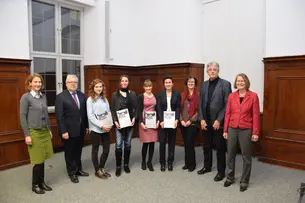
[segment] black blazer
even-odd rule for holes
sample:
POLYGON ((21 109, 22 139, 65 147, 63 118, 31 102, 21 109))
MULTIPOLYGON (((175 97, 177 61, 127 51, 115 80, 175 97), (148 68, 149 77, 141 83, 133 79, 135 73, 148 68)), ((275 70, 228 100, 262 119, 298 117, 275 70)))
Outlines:
MULTIPOLYGON (((221 126, 223 126, 226 107, 226 106, 228 99, 229 94, 232 92, 231 87, 231 85, 229 81, 219 78, 219 81, 218 81, 210 101, 210 108, 211 120, 212 124, 216 119, 220 122, 221 126)), ((207 120, 207 107, 208 99, 209 83, 209 79, 202 84, 200 91, 199 104, 199 120, 207 120)))
POLYGON ((73 137, 84 136, 85 134, 85 129, 88 128, 88 122, 86 106, 86 100, 85 96, 82 92, 78 91, 77 90, 77 94, 79 101, 80 108, 79 109, 73 98, 68 90, 64 90, 64 91, 56 96, 55 113, 58 126, 58 130, 59 136, 62 136, 62 134, 68 132, 69 136, 69 137, 73 137))
MULTIPOLYGON (((164 116, 163 112, 167 110, 167 105, 166 90, 162 90, 157 96, 157 117, 160 122, 163 122, 164 120, 164 116)), ((179 120, 180 116, 180 106, 181 98, 180 93, 174 90, 172 90, 171 103, 171 110, 174 111, 175 111, 175 116, 176 120, 179 120)))
MULTIPOLYGON (((138 109, 137 107, 138 113, 138 117, 139 123, 143 122, 143 116, 144 96, 145 95, 141 94, 139 95, 138 96, 138 109)), ((155 105, 155 110, 157 114, 157 105, 155 105)), ((156 99, 157 101, 157 98, 155 96, 154 94, 154 96, 156 99)), ((158 121, 158 117, 157 115, 157 119, 158 121)))

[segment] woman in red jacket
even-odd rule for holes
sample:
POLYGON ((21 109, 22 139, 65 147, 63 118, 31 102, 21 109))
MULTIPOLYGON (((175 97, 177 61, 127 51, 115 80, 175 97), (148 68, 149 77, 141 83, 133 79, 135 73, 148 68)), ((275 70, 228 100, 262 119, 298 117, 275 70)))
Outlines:
POLYGON ((258 97, 256 93, 249 90, 250 86, 250 82, 246 74, 241 73, 236 76, 234 86, 237 90, 229 95, 226 110, 223 137, 227 139, 228 151, 228 172, 227 179, 224 184, 224 187, 228 187, 234 183, 235 175, 235 159, 238 148, 238 143, 239 143, 241 150, 243 161, 243 167, 242 176, 240 182, 240 192, 247 190, 250 178, 252 161, 252 141, 256 142, 258 139, 259 130, 260 126, 260 116, 259 101, 258 97))

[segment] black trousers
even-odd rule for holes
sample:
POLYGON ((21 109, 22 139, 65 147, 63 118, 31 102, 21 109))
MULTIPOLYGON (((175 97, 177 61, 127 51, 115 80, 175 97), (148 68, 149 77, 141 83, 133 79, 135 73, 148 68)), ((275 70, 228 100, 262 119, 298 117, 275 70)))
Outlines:
POLYGON ((185 158, 185 166, 186 166, 190 169, 192 169, 196 167, 196 158, 194 145, 195 141, 195 138, 198 132, 198 127, 192 125, 188 127, 185 127, 181 126, 181 131, 183 138, 184 142, 185 158))
POLYGON ((79 136, 77 137, 69 137, 69 139, 63 139, 65 156, 66 166, 67 172, 69 176, 75 175, 79 170, 82 170, 81 158, 82 150, 84 142, 84 136, 79 136))
POLYGON ((213 152, 212 150, 213 146, 213 142, 214 142, 216 147, 217 153, 217 167, 218 173, 220 173, 225 174, 226 162, 226 154, 225 156, 226 150, 226 142, 224 138, 223 137, 223 129, 214 130, 212 124, 208 123, 207 130, 203 130, 202 132, 203 136, 203 140, 204 144, 203 143, 204 159, 204 167, 211 170, 212 166, 213 156, 212 157, 213 152))
POLYGON ((97 171, 100 169, 103 169, 107 160, 110 149, 110 134, 109 132, 105 133, 98 133, 94 131, 91 131, 90 133, 92 144, 92 151, 91 155, 93 164, 96 172, 97 171), (100 142, 102 140, 103 152, 100 157, 100 161, 98 161, 98 154, 100 142))
POLYGON ((166 139, 168 143, 168 158, 167 160, 168 164, 173 164, 175 156, 175 152, 176 134, 176 129, 168 129, 160 128, 159 136, 160 148, 160 164, 165 164, 166 162, 165 154, 166 146, 166 139))

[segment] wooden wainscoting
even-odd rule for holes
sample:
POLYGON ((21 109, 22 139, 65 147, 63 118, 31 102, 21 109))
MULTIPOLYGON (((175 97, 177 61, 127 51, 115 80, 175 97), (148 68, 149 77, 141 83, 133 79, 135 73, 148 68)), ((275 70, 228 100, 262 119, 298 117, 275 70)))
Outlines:
POLYGON ((21 96, 26 92, 25 87, 25 81, 30 71, 31 60, 9 59, 0 59, 0 91, 2 95, 0 109, 0 154, 0 170, 6 169, 24 164, 29 163, 29 158, 26 143, 25 145, 23 132, 20 125, 20 120, 19 115, 20 109, 19 105, 21 96))
POLYGON ((264 75, 264 99, 263 130, 261 142, 261 152, 259 160, 261 161, 305 170, 305 103, 305 56, 294 56, 292 57, 283 57, 265 58, 264 61, 265 68, 264 75))
MULTIPOLYGON (((204 64, 184 63, 178 63, 176 64, 153 65, 145 66, 136 66, 138 67, 130 66, 104 65, 91 65, 85 66, 85 84, 86 92, 88 92, 88 88, 91 81, 96 78, 99 78, 103 80, 107 89, 107 98, 111 104, 112 93, 118 90, 119 86, 119 80, 120 76, 124 74, 129 76, 131 80, 130 89, 135 91, 138 94, 144 93, 143 84, 146 79, 151 79, 153 83, 153 93, 155 94, 164 89, 163 81, 163 77, 168 74, 172 75, 174 82, 174 89, 180 92, 183 92, 185 88, 184 81, 187 76, 191 75, 196 76, 199 82, 198 86, 199 88, 204 78, 204 64)), ((182 136, 179 129, 177 135, 177 145, 183 145, 183 141, 182 136)), ((196 144, 202 144, 202 136, 198 136, 196 144)), ((111 134, 111 141, 114 142, 115 138, 113 131, 111 134)), ((135 136, 138 136, 136 130, 135 136)))

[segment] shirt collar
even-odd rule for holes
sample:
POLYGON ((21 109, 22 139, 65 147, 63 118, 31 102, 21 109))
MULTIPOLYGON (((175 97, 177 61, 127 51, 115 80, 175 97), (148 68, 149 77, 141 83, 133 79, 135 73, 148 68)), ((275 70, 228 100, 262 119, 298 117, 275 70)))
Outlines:
POLYGON ((30 93, 34 98, 39 98, 43 95, 42 94, 40 91, 38 95, 35 91, 31 90, 30 93))

